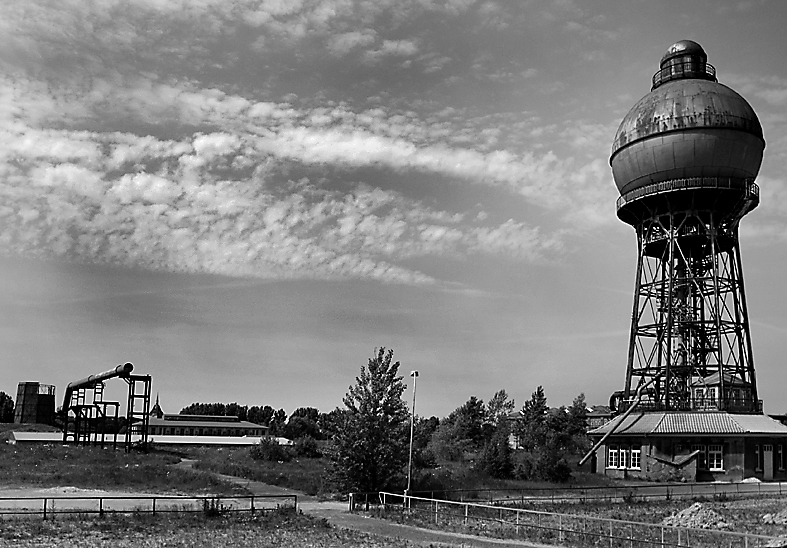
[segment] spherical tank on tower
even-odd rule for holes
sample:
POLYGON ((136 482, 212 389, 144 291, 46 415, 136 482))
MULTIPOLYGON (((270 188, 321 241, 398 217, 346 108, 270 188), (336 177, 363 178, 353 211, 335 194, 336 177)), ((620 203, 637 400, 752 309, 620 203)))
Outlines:
POLYGON ((762 412, 757 394, 737 230, 741 219, 759 204, 759 188, 754 182, 761 164, 765 145, 761 125, 752 107, 737 92, 719 83, 703 48, 695 42, 684 39, 672 45, 661 59, 659 71, 653 76, 651 92, 636 103, 622 121, 615 136, 610 161, 614 179, 621 194, 617 204, 618 217, 635 228, 638 240, 638 260, 625 390, 617 393, 622 405, 643 404, 645 408, 682 411, 723 410, 747 413, 762 412))
MULTIPOLYGON (((765 144, 760 123, 753 109, 744 98, 728 87, 717 82, 715 68, 707 62, 707 56, 700 45, 690 40, 682 40, 670 47, 661 60, 660 69, 653 77, 651 92, 638 101, 621 122, 614 140, 610 161, 615 182, 621 194, 618 213, 621 219, 631 224, 635 222, 638 208, 626 208, 624 204, 639 196, 658 193, 657 184, 672 181, 687 181, 686 187, 695 189, 691 197, 719 200, 718 193, 696 192, 699 188, 718 187, 723 188, 753 180, 759 171, 765 144)), ((671 185, 662 185, 662 190, 671 185)))

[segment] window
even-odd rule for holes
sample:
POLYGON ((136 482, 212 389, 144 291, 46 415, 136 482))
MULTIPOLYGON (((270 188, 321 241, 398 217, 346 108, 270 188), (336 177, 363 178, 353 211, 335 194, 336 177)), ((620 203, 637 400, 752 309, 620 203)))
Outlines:
POLYGON ((697 469, 702 470, 707 470, 706 457, 706 447, 703 445, 692 445, 691 448, 692 452, 699 451, 697 458, 697 469))
POLYGON ((619 468, 619 450, 617 445, 610 445, 607 449, 607 468, 619 468))
POLYGON ((777 465, 779 470, 784 470, 784 458, 783 445, 777 445, 777 456, 776 454, 777 461, 777 465))
POLYGON ((640 470, 641 468, 641 449, 631 449, 629 466, 631 469, 640 470))
POLYGON ((721 471, 724 469, 723 464, 723 445, 708 445, 708 466, 709 470, 714 471, 721 471))
POLYGON ((763 466, 763 456, 760 445, 759 444, 755 445, 756 466, 755 470, 758 471, 762 470, 763 466))
POLYGON ((624 469, 628 468, 628 460, 629 454, 628 447, 621 446, 619 453, 619 468, 624 469))

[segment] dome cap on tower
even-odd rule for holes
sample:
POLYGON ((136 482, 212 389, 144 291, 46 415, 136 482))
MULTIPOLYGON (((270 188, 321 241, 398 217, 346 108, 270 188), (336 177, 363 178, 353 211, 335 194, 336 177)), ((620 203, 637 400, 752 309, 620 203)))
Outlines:
POLYGON ((701 45, 694 41, 690 40, 680 40, 669 47, 663 56, 660 63, 660 67, 664 68, 665 62, 673 58, 681 56, 687 56, 698 57, 702 59, 702 61, 707 61, 707 55, 701 45))

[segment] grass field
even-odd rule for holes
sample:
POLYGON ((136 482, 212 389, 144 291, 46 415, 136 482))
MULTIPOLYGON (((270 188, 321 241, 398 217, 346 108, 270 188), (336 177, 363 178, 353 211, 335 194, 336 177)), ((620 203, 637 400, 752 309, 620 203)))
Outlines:
POLYGON ((295 458, 287 462, 258 461, 251 458, 249 448, 195 448, 187 450, 187 456, 196 460, 195 469, 234 476, 297 490, 310 495, 328 496, 334 493, 335 487, 330 478, 328 459, 322 458, 295 458))
POLYGON ((244 494, 244 490, 237 485, 220 480, 210 473, 176 466, 181 459, 176 454, 155 451, 147 454, 135 452, 126 454, 121 450, 71 446, 30 444, 17 446, 0 443, 0 485, 7 487, 23 487, 28 486, 43 487, 72 486, 81 488, 118 489, 164 493, 172 492, 187 493, 244 494))
POLYGON ((46 521, 25 519, 3 520, 0 529, 0 546, 23 548, 32 547, 43 548, 47 547, 70 548, 166 546, 171 548, 219 546, 229 548, 304 547, 323 548, 406 548, 414 546, 408 542, 332 527, 323 520, 301 515, 289 510, 253 516, 226 516, 210 518, 201 515, 137 516, 112 516, 101 519, 96 518, 74 517, 46 521))

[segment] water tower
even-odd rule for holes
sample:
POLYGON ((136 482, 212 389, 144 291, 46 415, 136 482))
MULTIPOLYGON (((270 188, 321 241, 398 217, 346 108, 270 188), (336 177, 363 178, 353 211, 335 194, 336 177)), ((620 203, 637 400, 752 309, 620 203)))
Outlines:
POLYGON ((613 393, 610 404, 617 416, 587 434, 597 442, 579 463, 592 459, 592 470, 614 478, 666 481, 740 481, 747 478, 787 480, 787 426, 763 414, 757 390, 739 244, 739 222, 759 204, 759 190, 754 180, 759 170, 765 145, 759 120, 750 106, 739 94, 717 82, 715 69, 698 43, 686 40, 673 44, 662 58, 650 92, 627 113, 615 135, 610 162, 619 194, 617 216, 636 230, 638 246, 636 279, 624 390, 613 393))
POLYGON ((763 411, 758 398, 739 243, 739 222, 759 204, 759 189, 754 181, 760 167, 765 145, 761 125, 751 106, 737 92, 717 82, 716 73, 701 45, 685 39, 672 45, 661 59, 659 71, 653 76, 651 91, 635 104, 621 123, 615 137, 610 162, 619 193, 617 216, 636 230, 638 246, 635 289, 624 390, 614 394, 612 404, 620 412, 637 403, 638 410, 694 412, 720 411, 755 415, 763 411))

